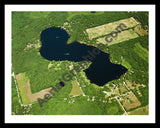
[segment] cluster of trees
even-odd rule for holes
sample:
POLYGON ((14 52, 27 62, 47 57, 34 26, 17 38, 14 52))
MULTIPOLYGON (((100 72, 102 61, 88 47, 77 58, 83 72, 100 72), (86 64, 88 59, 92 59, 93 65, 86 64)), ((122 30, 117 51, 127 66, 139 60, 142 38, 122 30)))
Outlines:
MULTIPOLYGON (((111 60, 121 62, 121 56, 123 56, 125 62, 126 61, 132 66, 130 67, 125 67, 128 68, 128 72, 124 75, 126 76, 124 77, 119 80, 114 80, 115 83, 121 82, 121 83, 126 80, 130 80, 138 84, 143 84, 147 86, 145 88, 141 88, 139 89, 142 95, 142 97, 139 96, 136 90, 137 89, 133 90, 134 93, 137 97, 143 106, 148 104, 148 96, 149 72, 149 68, 148 64, 149 62, 143 59, 134 51, 135 43, 139 42, 139 45, 141 45, 142 42, 147 45, 148 43, 145 42, 147 37, 140 37, 136 39, 135 39, 120 43, 116 45, 113 45, 109 47, 109 52, 111 56, 111 60), (142 41, 141 43, 140 42, 140 41, 142 41), (143 39, 145 40, 142 40, 143 39)), ((149 46, 145 46, 146 49, 149 46)))
MULTIPOLYGON (((94 46, 95 46, 95 42, 97 42, 93 39, 91 42, 88 38, 88 36, 85 30, 88 28, 96 27, 97 26, 112 22, 127 18, 132 17, 133 17, 139 21, 142 25, 142 26, 144 29, 147 24, 148 26, 148 12, 105 12, 103 13, 98 13, 100 14, 93 13, 90 15, 85 15, 84 13, 76 15, 75 15, 67 21, 71 26, 71 29, 69 29, 69 32, 71 36, 67 43, 70 43, 76 41, 83 41, 88 43, 86 44, 90 44, 94 46), (72 28, 72 32, 71 30, 72 28)), ((147 45, 144 46, 147 47, 147 45)), ((143 38, 142 40, 144 40, 143 38)))
MULTIPOLYGON (((24 51, 25 46, 30 43, 32 44, 37 43, 35 40, 40 39, 40 35, 42 31, 51 25, 60 26, 62 26, 65 21, 67 16, 67 12, 52 12, 48 13, 46 17, 41 17, 39 13, 33 15, 37 17, 35 19, 32 15, 32 12, 12 12, 12 65, 14 69, 15 74, 21 73, 22 72, 26 72, 26 74, 29 78, 30 80, 32 93, 34 93, 46 88, 53 84, 57 82, 57 76, 61 76, 62 73, 57 71, 58 72, 53 72, 53 70, 48 71, 48 67, 49 61, 41 57, 37 50, 33 48, 32 47, 30 51, 24 51)), ((64 72, 66 69, 64 65, 62 67, 64 72)))
POLYGON ((120 43, 116 45, 112 45, 109 47, 109 51, 111 59, 114 63, 116 61, 120 62, 124 61, 128 62, 131 66, 132 67, 125 67, 128 69, 128 73, 125 76, 126 79, 130 79, 136 81, 134 82, 143 84, 148 85, 148 62, 147 62, 141 58, 140 58, 138 54, 134 51, 135 43, 142 41, 138 39, 142 38, 140 37, 135 39, 134 39, 120 43), (122 55, 124 60, 121 59, 121 57, 122 55))

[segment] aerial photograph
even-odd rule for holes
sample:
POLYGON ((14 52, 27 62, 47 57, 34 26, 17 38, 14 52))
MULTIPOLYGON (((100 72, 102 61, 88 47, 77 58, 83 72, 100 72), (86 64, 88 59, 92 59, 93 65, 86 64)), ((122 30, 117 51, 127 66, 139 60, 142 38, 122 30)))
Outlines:
POLYGON ((12 68, 11 79, 11 114, 14 115, 128 115, 149 115, 149 32, 149 11, 96 11, 91 11, 11 11, 11 64, 12 68))

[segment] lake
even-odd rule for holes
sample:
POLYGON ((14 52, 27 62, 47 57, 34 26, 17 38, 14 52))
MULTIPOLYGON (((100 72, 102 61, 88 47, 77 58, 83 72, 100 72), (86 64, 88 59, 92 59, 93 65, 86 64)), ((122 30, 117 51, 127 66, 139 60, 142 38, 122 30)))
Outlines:
POLYGON ((92 58, 87 58, 87 60, 85 58, 85 61, 89 61, 93 62, 92 63, 89 68, 83 71, 85 72, 87 77, 91 82, 100 86, 102 86, 108 82, 112 80, 117 79, 126 72, 127 72, 127 69, 121 65, 111 63, 109 58, 109 54, 103 52, 97 48, 92 46, 88 46, 84 44, 82 44, 78 42, 74 42, 70 44, 67 44, 67 40, 71 37, 70 36, 65 30, 60 27, 52 27, 44 30, 42 32, 40 36, 40 39, 42 43, 42 45, 40 49, 40 52, 41 56, 48 60, 52 61, 53 60, 57 61, 61 61, 65 60, 77 62, 84 61, 84 58, 85 57, 90 55, 91 57, 91 54, 90 54, 93 50, 98 53, 97 55, 93 55, 92 58))

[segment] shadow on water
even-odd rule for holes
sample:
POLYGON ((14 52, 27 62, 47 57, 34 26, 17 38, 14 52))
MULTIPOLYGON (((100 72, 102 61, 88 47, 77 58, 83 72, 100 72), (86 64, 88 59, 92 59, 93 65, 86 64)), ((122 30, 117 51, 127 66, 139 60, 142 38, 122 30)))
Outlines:
POLYGON ((42 45, 40 51, 41 56, 48 60, 53 60, 60 61, 67 60, 77 62, 86 60, 87 61, 92 61, 92 63, 88 69, 84 70, 84 71, 86 74, 88 79, 90 79, 91 83, 94 83, 100 86, 102 86, 106 83, 112 80, 117 79, 123 74, 128 71, 127 70, 127 69, 121 65, 114 64, 110 62, 108 54, 101 51, 97 48, 92 46, 88 46, 84 44, 80 44, 79 42, 74 42, 71 44, 67 44, 67 41, 70 37, 68 33, 63 29, 59 27, 50 27, 52 28, 48 28, 43 31, 42 30, 40 41, 41 39, 42 45), (94 53, 97 53, 98 51, 98 54, 93 54, 94 53), (94 52, 92 54, 91 53, 91 52, 94 52), (89 57, 93 56, 92 57, 92 58, 89 57), (85 60, 84 58, 85 56, 85 60))

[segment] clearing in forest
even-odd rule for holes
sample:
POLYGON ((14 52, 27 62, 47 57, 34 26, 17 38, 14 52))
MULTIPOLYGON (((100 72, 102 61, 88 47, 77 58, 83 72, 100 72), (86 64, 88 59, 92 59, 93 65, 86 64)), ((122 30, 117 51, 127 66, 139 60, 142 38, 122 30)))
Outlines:
POLYGON ((83 95, 83 93, 81 89, 76 80, 74 81, 72 81, 72 89, 69 95, 72 96, 76 96, 83 95))
POLYGON ((18 84, 18 87, 20 91, 20 96, 21 94, 22 101, 24 105, 32 103, 38 100, 36 99, 39 98, 43 99, 44 97, 44 95, 49 94, 51 93, 49 92, 52 88, 51 87, 46 89, 42 90, 39 92, 32 94, 31 90, 30 85, 29 79, 25 76, 25 73, 20 73, 16 75, 16 79, 18 84))
POLYGON ((114 32, 116 27, 117 28, 121 23, 125 24, 126 28, 123 27, 123 29, 128 29, 134 27, 139 24, 141 24, 132 17, 129 18, 125 19, 124 19, 117 21, 106 24, 99 26, 87 29, 86 30, 88 34, 89 38, 90 39, 91 39, 101 36, 110 34, 113 30, 114 32))

